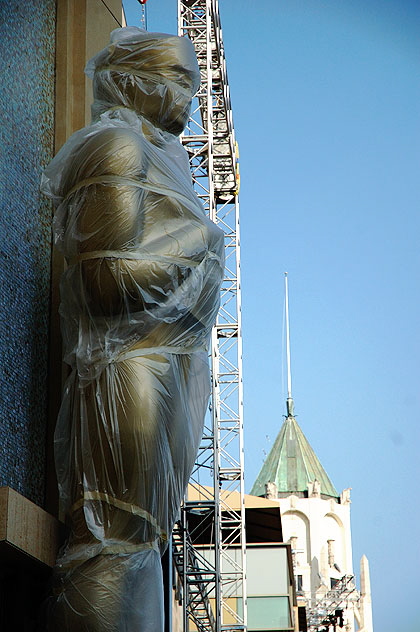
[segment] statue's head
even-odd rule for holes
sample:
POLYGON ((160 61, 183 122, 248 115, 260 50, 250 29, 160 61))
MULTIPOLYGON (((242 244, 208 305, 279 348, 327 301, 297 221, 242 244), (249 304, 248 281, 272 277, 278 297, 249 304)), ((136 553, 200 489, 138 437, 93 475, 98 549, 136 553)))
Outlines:
POLYGON ((191 100, 198 88, 200 80, 200 74, 193 46, 189 39, 160 33, 151 33, 136 27, 126 27, 112 31, 110 44, 88 62, 85 72, 93 81, 94 103, 92 107, 93 118, 97 118, 101 112, 116 106, 124 106, 133 109, 157 126, 176 135, 180 134, 185 126, 190 112, 191 100))

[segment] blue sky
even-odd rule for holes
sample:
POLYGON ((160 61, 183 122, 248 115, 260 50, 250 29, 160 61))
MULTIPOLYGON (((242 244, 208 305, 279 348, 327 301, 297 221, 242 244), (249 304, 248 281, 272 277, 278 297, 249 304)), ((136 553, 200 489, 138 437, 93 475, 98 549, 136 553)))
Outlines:
MULTIPOLYGON (((420 557, 418 484, 420 480, 419 379, 420 337, 419 333, 420 207, 419 177, 420 157, 420 2, 406 0, 220 0, 220 8, 241 169, 241 211, 246 471, 246 490, 250 489, 284 419, 286 394, 283 325, 284 299, 283 272, 289 273, 293 394, 297 419, 337 489, 352 488, 352 522, 354 566, 357 574, 360 556, 365 552, 371 564, 375 632, 419 632, 416 610, 420 557)), ((148 0, 148 30, 176 32, 176 0, 148 0)), ((124 0, 129 24, 139 24, 140 9, 136 0, 124 0)))

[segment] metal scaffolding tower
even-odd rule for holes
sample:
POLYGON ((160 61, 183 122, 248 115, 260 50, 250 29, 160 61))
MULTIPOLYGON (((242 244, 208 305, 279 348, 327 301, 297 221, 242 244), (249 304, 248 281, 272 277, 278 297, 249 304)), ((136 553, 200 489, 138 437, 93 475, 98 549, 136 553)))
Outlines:
POLYGON ((358 607, 360 600, 360 594, 355 585, 353 575, 344 575, 336 584, 333 589, 327 591, 324 597, 319 598, 309 606, 310 600, 307 601, 308 632, 321 632, 330 629, 330 625, 335 631, 337 626, 344 629, 343 613, 347 611, 351 605, 352 610, 358 607))
POLYGON ((201 73, 201 85, 194 101, 190 121, 181 140, 189 155, 193 184, 209 216, 225 233, 226 268, 221 291, 221 305, 212 336, 211 364, 212 374, 212 400, 196 464, 190 482, 191 492, 184 505, 182 518, 174 532, 174 557, 183 581, 184 632, 188 632, 190 623, 201 632, 235 632, 246 630, 245 532, 243 438, 242 351, 241 328, 239 212, 238 190, 239 186, 238 153, 235 139, 218 4, 218 0, 178 0, 178 31, 180 36, 189 36, 195 48, 201 73))

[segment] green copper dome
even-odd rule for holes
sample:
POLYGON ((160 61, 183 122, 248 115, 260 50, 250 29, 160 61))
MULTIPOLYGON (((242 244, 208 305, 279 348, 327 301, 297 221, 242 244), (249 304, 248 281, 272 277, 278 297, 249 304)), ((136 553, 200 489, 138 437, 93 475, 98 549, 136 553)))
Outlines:
POLYGON ((275 483, 279 493, 303 493, 307 491, 309 483, 317 480, 321 487, 320 494, 338 499, 339 495, 299 426, 294 416, 289 415, 286 419, 264 464, 251 490, 251 495, 260 496, 265 496, 265 485, 269 482, 275 483))

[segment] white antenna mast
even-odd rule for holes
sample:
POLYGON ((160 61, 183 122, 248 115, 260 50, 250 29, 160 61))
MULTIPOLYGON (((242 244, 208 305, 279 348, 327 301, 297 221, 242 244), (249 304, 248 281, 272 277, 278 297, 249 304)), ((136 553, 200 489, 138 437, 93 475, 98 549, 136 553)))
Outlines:
POLYGON ((285 306, 286 328, 286 347, 287 369, 287 398, 286 402, 287 406, 287 417, 294 417, 294 406, 292 396, 291 373, 290 346, 290 339, 289 316, 288 291, 288 274, 289 273, 285 272, 285 306))

